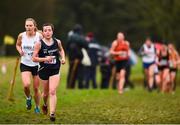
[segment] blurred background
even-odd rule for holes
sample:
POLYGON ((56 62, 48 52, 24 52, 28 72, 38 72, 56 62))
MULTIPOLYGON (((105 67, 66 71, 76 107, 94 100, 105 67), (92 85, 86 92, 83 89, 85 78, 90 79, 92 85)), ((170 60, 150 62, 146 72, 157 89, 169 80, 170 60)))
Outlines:
POLYGON ((71 30, 74 25, 78 23, 82 25, 85 33, 91 31, 95 33, 96 37, 100 42, 100 44, 106 45, 110 45, 115 38, 118 31, 125 32, 127 40, 129 40, 133 49, 137 51, 144 41, 147 36, 151 36, 155 41, 171 42, 175 44, 177 48, 180 48, 180 36, 179 38, 180 30, 180 15, 180 0, 114 0, 30 0, 1 0, 0 9, 0 55, 17 55, 15 48, 15 44, 17 37, 19 33, 24 31, 24 23, 26 18, 31 17, 35 19, 38 24, 38 28, 41 29, 42 24, 46 22, 52 22, 55 26, 55 35, 62 40, 64 45, 66 45, 67 33, 71 30))
MULTIPOLYGON (((67 83, 68 73, 69 62, 62 66, 61 77, 62 75, 61 84, 57 93, 58 97, 57 114, 58 118, 56 123, 60 124, 75 123, 79 124, 83 123, 99 123, 103 124, 112 123, 129 123, 133 124, 142 123, 160 124, 169 123, 180 124, 180 83, 180 74, 178 70, 177 79, 177 87, 176 94, 162 94, 157 91, 153 91, 151 94, 143 89, 146 87, 138 87, 144 85, 144 76, 141 58, 137 56, 136 64, 132 65, 132 73, 129 65, 129 77, 129 83, 130 83, 136 86, 129 86, 135 91, 130 91, 127 87, 128 92, 121 96, 114 90, 116 86, 115 77, 115 71, 108 59, 109 48, 119 31, 123 32, 130 43, 131 49, 137 53, 147 37, 149 36, 156 42, 173 43, 180 53, 180 0, 0 0, 0 64, 1 68, 0 77, 0 108, 0 123, 8 124, 12 123, 15 124, 20 123, 33 124, 43 124, 47 123, 52 124, 46 116, 42 115, 34 115, 34 111, 26 112, 25 107, 23 87, 21 83, 21 77, 19 67, 16 74, 16 62, 18 53, 15 45, 18 34, 24 31, 25 19, 30 17, 35 19, 38 25, 40 31, 43 24, 49 22, 55 24, 55 29, 54 33, 56 37, 62 41, 64 49, 67 49, 68 35, 75 25, 76 24, 82 24, 84 35, 90 32, 94 34, 99 44, 102 48, 102 55, 107 58, 101 60, 101 64, 98 64, 96 78, 97 76, 97 86, 103 88, 101 83, 106 83, 104 89, 105 87, 114 88, 109 90, 95 91, 100 89, 81 90, 75 89, 75 91, 67 89, 67 83), (12 85, 13 77, 15 82, 15 86, 13 92, 14 100, 8 101, 6 98, 12 85)), ((85 73, 78 73, 82 77, 87 76, 87 69, 85 73)), ((93 53, 91 57, 95 57, 93 53)))

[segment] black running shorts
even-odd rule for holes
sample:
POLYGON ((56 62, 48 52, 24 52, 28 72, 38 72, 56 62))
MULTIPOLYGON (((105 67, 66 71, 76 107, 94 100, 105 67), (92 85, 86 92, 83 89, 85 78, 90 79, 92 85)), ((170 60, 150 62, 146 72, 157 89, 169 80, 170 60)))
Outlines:
POLYGON ((170 72, 175 72, 176 74, 178 70, 177 69, 177 68, 170 68, 170 72))
POLYGON ((59 74, 59 68, 57 69, 49 69, 41 67, 38 72, 40 79, 44 80, 48 80, 50 76, 56 75, 59 74))
POLYGON ((24 64, 21 63, 20 66, 20 71, 23 72, 27 71, 32 72, 30 73, 34 76, 38 75, 38 66, 28 66, 24 64))
POLYGON ((124 69, 125 71, 128 65, 128 60, 123 60, 121 61, 117 61, 115 62, 116 68, 116 72, 120 72, 120 70, 124 69))

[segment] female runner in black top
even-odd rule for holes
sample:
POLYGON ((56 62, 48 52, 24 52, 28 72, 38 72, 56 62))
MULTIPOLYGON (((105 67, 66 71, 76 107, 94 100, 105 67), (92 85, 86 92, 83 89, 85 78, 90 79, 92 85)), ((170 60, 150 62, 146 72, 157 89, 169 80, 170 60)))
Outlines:
POLYGON ((44 24, 43 27, 42 31, 44 38, 35 44, 35 47, 33 55, 33 61, 38 62, 40 62, 39 75, 40 79, 42 80, 43 88, 43 95, 44 105, 42 106, 42 110, 44 114, 47 114, 48 110, 47 108, 47 104, 48 96, 50 96, 49 104, 50 106, 50 119, 51 121, 55 121, 55 112, 57 100, 56 94, 56 90, 59 84, 60 77, 59 72, 60 67, 61 63, 64 64, 65 64, 65 55, 64 50, 61 44, 61 41, 52 37, 53 35, 54 26, 52 24, 46 23, 48 24, 44 24), (59 58, 59 56, 61 58, 61 62, 59 58))

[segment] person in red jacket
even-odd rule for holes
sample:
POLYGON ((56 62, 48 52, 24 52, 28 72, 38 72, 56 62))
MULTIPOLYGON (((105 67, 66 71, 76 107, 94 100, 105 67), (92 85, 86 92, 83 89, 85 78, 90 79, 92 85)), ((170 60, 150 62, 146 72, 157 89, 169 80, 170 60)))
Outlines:
POLYGON ((118 87, 118 93, 121 94, 123 93, 124 84, 125 82, 125 78, 126 70, 125 70, 127 66, 130 52, 129 46, 130 46, 128 41, 125 40, 125 37, 123 33, 121 32, 120 31, 117 35, 117 39, 113 41, 112 45, 110 49, 110 53, 114 58, 116 67, 116 71, 118 83, 117 89, 118 87))

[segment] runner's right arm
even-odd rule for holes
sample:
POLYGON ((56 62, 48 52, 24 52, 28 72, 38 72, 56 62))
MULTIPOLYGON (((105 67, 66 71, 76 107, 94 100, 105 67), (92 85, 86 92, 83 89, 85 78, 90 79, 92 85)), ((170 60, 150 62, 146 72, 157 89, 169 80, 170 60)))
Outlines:
POLYGON ((117 45, 117 41, 113 41, 112 45, 110 49, 110 54, 115 55, 119 55, 120 53, 121 52, 114 51, 117 45))
POLYGON ((24 51, 23 53, 21 45, 22 41, 22 34, 21 32, 18 36, 16 44, 16 48, 20 55, 21 56, 25 55, 24 54, 24 51))
POLYGON ((35 62, 47 62, 45 61, 49 62, 52 61, 53 57, 52 56, 48 56, 43 58, 44 57, 38 57, 38 54, 41 48, 41 42, 36 42, 34 48, 33 57, 32 55, 32 60, 35 62))

